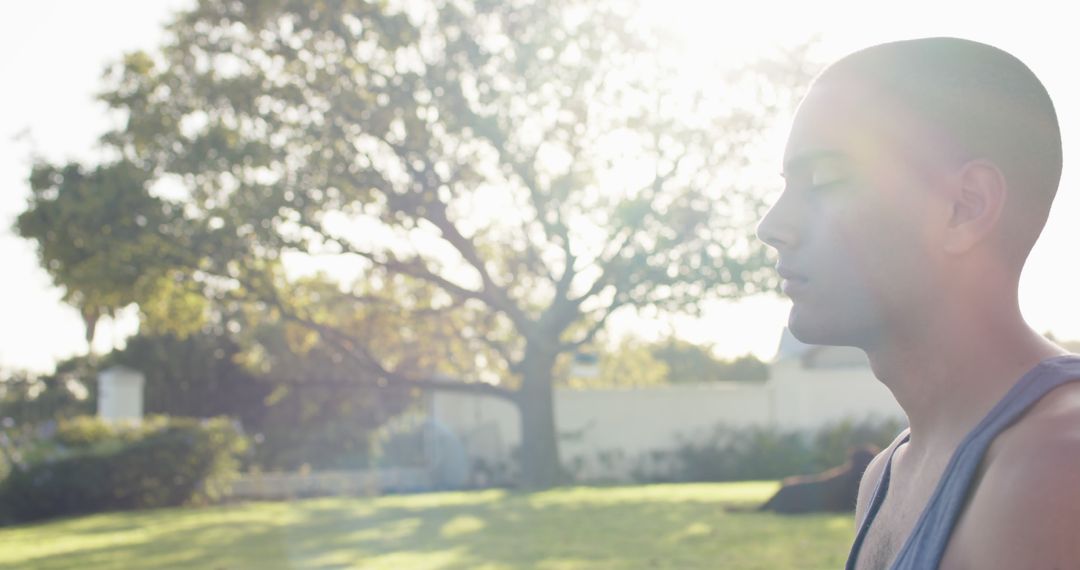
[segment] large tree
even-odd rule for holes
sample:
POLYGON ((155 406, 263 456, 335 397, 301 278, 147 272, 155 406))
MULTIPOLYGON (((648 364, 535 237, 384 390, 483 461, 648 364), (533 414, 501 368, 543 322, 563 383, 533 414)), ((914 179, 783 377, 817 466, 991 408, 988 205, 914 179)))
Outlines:
MULTIPOLYGON (((669 42, 621 3, 585 0, 396 2, 268 0, 255 1, 203 0, 169 25, 169 38, 157 53, 132 53, 107 76, 103 96, 121 122, 102 139, 117 161, 100 168, 135 168, 148 182, 131 191, 152 198, 132 201, 159 213, 151 219, 137 211, 115 212, 151 234, 165 237, 140 252, 168 243, 181 253, 136 255, 157 276, 128 300, 157 299, 166 323, 172 307, 159 287, 199 290, 207 298, 247 298, 320 336, 376 382, 494 394, 516 403, 521 411, 524 485, 541 488, 558 482, 559 464, 552 405, 552 373, 559 359, 594 341, 613 313, 623 308, 693 312, 704 299, 742 295, 772 287, 763 252, 750 232, 762 209, 759 195, 738 175, 773 112, 807 76, 798 58, 732 75, 679 68, 669 42), (295 300, 282 268, 294 253, 341 260, 361 276, 353 285, 323 292, 355 307, 347 317, 295 300), (463 371, 469 382, 447 380, 463 371)), ((40 166, 30 210, 41 209, 66 188, 64 168, 40 166)))

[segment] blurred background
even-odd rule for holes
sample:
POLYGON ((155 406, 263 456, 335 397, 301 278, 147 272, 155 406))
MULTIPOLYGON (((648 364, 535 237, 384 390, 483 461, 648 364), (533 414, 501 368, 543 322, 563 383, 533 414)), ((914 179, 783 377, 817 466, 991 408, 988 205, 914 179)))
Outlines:
POLYGON ((886 446, 904 425, 904 416, 858 350, 802 345, 785 331, 789 302, 778 293, 771 255, 754 237, 754 226, 781 189, 780 163, 790 117, 814 74, 829 62, 860 47, 898 39, 947 34, 990 43, 1017 55, 1041 77, 1057 106, 1066 152, 1061 191, 1021 282, 1021 306, 1031 325, 1077 352, 1080 272, 1072 271, 1080 201, 1075 191, 1080 90, 1071 62, 1080 45, 1062 9, 1051 2, 1001 5, 867 2, 747 3, 640 0, 623 2, 110 0, 97 2, 45 1, 8 6, 0 23, 0 68, 9 79, 0 99, 0 423, 0 523, 0 563, 22 567, 345 567, 384 568, 836 567, 851 539, 850 515, 739 514, 769 497, 783 477, 834 472, 857 446, 886 446), (61 519, 108 537, 46 547, 72 526, 23 526, 30 521, 119 510, 134 518, 61 519))

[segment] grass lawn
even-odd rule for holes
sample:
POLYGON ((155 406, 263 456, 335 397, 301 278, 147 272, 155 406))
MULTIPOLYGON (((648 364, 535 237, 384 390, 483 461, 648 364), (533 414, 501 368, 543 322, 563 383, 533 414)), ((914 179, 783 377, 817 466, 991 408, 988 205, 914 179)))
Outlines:
POLYGON ((489 491, 364 498, 327 498, 284 503, 257 503, 99 515, 0 529, 0 568, 79 569, 256 569, 315 568, 496 570, 501 569, 840 569, 854 530, 850 515, 784 517, 750 512, 728 512, 727 507, 747 507, 765 499, 777 487, 774 482, 561 489, 529 494, 489 491))

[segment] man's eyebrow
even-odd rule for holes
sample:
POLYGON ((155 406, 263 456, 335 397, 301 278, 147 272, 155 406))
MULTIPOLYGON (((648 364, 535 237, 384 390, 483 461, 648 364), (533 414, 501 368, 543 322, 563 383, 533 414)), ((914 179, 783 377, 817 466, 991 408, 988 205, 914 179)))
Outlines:
POLYGON ((837 159, 842 161, 846 161, 850 160, 850 156, 846 153, 842 151, 833 149, 818 149, 803 152, 790 159, 784 164, 781 176, 786 178, 790 174, 803 169, 817 161, 825 159, 837 159))

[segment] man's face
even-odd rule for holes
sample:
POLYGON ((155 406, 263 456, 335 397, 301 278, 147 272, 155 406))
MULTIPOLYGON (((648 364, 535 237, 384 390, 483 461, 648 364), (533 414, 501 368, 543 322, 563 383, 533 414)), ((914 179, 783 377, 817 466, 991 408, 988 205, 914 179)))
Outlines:
POLYGON ((921 322, 919 316, 933 307, 935 284, 942 259, 935 254, 936 230, 944 225, 945 206, 932 171, 921 166, 928 144, 896 106, 890 106, 852 83, 817 83, 801 104, 792 127, 784 157, 785 190, 758 227, 759 238, 778 250, 780 276, 785 279, 784 290, 794 301, 788 324, 794 336, 807 343, 872 347, 887 335, 921 322))

